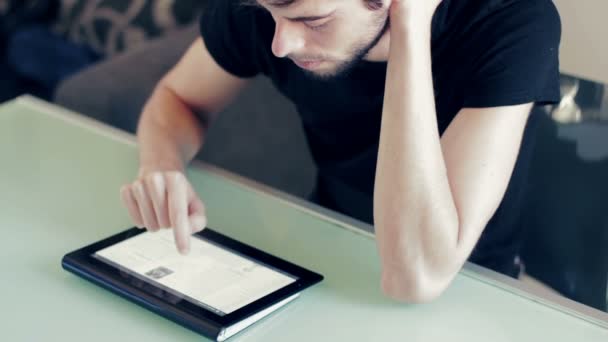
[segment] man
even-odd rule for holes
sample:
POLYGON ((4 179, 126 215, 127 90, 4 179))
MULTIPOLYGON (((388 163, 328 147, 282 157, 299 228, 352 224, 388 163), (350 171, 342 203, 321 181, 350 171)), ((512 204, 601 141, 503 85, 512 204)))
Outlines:
POLYGON ((201 35, 171 72, 161 81, 145 107, 138 128, 141 167, 138 179, 121 190, 123 199, 137 225, 155 231, 163 227, 173 227, 178 250, 188 253, 188 235, 206 227, 205 207, 184 176, 184 168, 203 144, 206 127, 252 76, 263 73, 297 106, 319 174, 314 199, 323 205, 374 224, 382 269, 381 286, 389 297, 414 303, 431 300, 443 292, 467 259, 511 275, 516 275, 517 233, 516 219, 526 166, 517 160, 526 123, 533 104, 556 102, 559 98, 558 72, 559 16, 551 0, 256 0, 212 0, 201 21, 201 35))

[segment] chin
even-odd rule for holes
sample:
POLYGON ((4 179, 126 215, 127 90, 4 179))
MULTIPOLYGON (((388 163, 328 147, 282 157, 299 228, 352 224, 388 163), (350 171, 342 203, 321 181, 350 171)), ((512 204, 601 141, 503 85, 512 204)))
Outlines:
POLYGON ((337 77, 341 75, 342 75, 342 73, 339 68, 335 68, 325 67, 325 68, 314 70, 304 70, 306 74, 313 78, 315 78, 321 80, 329 80, 337 77))

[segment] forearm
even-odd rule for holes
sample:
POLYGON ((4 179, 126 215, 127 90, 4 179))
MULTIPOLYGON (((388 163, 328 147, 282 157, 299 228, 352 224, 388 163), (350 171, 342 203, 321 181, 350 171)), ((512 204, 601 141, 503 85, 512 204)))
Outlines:
POLYGON ((402 295, 419 299, 421 289, 437 292, 431 288, 444 285, 435 281, 434 276, 443 278, 443 273, 450 272, 453 267, 451 257, 458 244, 458 215, 451 191, 437 126, 431 66, 430 26, 411 25, 391 29, 391 48, 388 66, 374 198, 374 212, 377 240, 383 267, 383 286, 387 292, 398 297, 402 295))
POLYGON ((137 133, 140 155, 140 171, 150 170, 161 171, 175 170, 182 171, 185 167, 195 156, 203 144, 206 123, 200 120, 192 110, 167 86, 161 81, 148 101, 145 106, 139 123, 137 133))

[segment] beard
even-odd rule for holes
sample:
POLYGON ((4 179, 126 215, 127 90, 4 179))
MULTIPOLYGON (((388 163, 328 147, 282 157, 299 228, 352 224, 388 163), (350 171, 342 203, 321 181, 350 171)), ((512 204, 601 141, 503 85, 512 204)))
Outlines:
POLYGON ((383 21, 376 26, 378 28, 374 34, 370 35, 371 38, 357 43, 351 48, 350 58, 342 61, 332 70, 328 72, 320 73, 307 70, 303 70, 309 77, 321 80, 326 80, 326 81, 342 77, 348 75, 356 65, 360 63, 379 42, 390 27, 388 15, 386 17, 382 17, 383 21))

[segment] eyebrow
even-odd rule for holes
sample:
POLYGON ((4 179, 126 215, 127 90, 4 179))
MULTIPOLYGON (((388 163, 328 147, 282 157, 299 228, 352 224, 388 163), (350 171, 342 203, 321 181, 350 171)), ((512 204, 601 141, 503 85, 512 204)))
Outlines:
POLYGON ((261 6, 259 2, 259 1, 267 3, 270 6, 279 8, 283 8, 288 7, 297 1, 298 0, 252 0, 252 1, 261 6))

